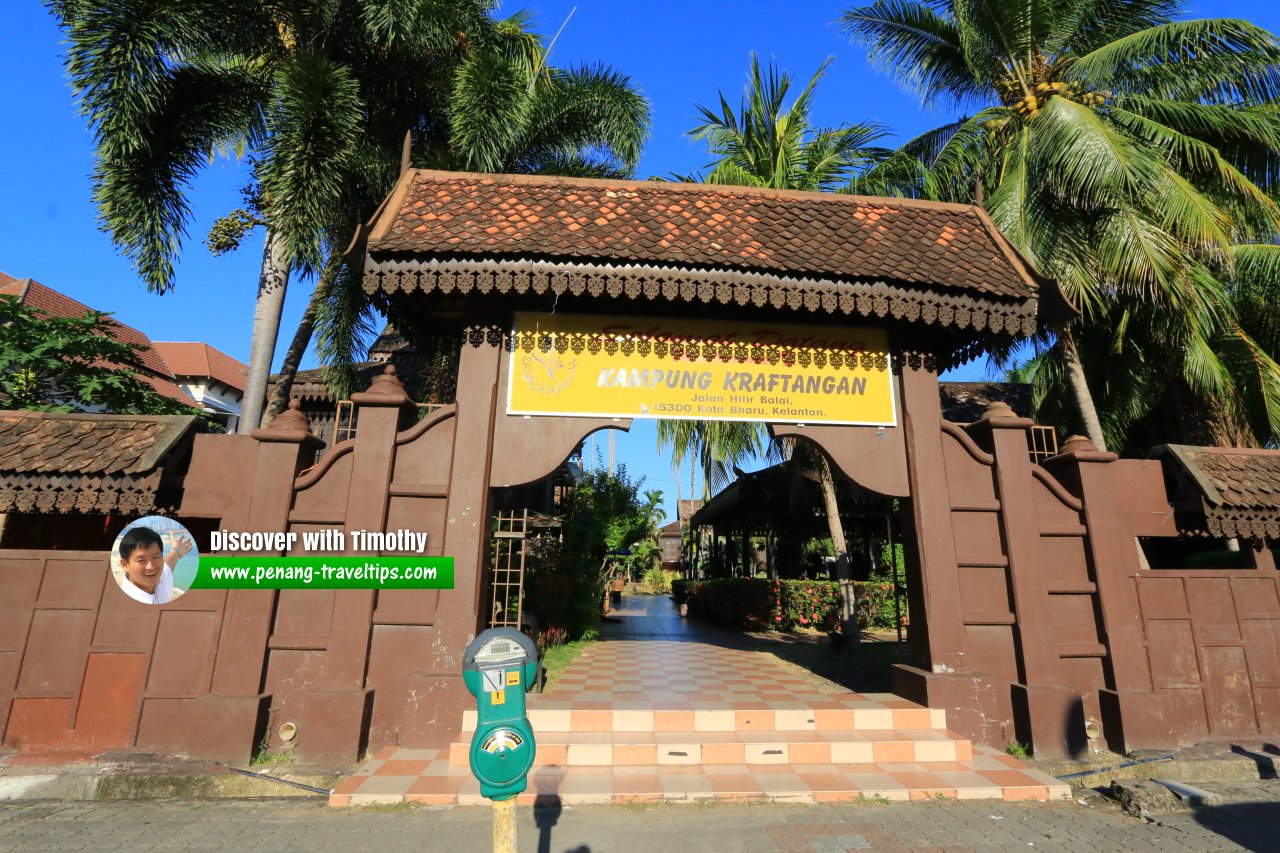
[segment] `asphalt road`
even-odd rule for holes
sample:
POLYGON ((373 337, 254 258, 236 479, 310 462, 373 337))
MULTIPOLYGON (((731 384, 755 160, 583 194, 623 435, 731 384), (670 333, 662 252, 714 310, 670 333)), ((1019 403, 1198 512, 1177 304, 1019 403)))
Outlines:
MULTIPOLYGON (((1091 851, 1155 851, 1280 850, 1280 781, 1212 785, 1225 799, 1221 805, 1142 819, 1132 817, 1102 797, 1057 804, 962 801, 899 803, 856 802, 832 804, 672 804, 568 807, 557 810, 519 810, 519 850, 543 853, 604 853, 608 851, 732 851, 770 853, 831 853, 850 850, 903 851, 1091 851)), ((401 850, 490 851, 490 815, 487 808, 380 807, 333 810, 317 800, 164 800, 102 803, 33 802, 0 804, 0 851, 206 850, 211 849, 329 851, 373 850, 382 853, 401 850)))

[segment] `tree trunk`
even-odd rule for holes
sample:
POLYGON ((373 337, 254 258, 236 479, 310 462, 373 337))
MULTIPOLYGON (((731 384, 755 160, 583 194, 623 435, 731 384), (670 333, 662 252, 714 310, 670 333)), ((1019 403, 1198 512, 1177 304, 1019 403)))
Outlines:
POLYGON ((248 375, 237 432, 243 435, 250 434, 261 425, 264 400, 289 276, 289 268, 284 260, 284 241, 268 228, 265 243, 255 310, 248 375))
POLYGON ((314 330, 320 288, 318 285, 310 300, 283 361, 279 380, 272 390, 272 395, 263 417, 264 423, 269 423, 287 407, 291 391, 300 362, 310 343, 314 330))
POLYGON ((1172 389, 1168 396, 1173 402, 1172 421, 1180 426, 1180 442, 1186 444, 1225 447, 1257 448, 1261 446, 1252 431, 1242 427, 1241 421, 1233 415, 1225 401, 1210 394, 1202 394, 1194 392, 1182 377, 1177 377, 1170 383, 1172 389))
POLYGON ((264 423, 268 423, 285 410, 300 363, 311 341, 321 298, 329 290, 343 263, 342 256, 335 252, 329 258, 323 269, 282 364, 280 380, 274 389, 263 419, 264 423))
POLYGON ((858 625, 847 544, 838 505, 833 474, 825 454, 815 449, 812 453, 816 459, 830 535, 835 553, 837 573, 841 591, 841 618, 842 632, 848 640, 850 649, 858 649, 860 645, 860 630, 858 625))
POLYGON ((1069 324, 1060 329, 1059 339, 1062 346, 1063 356, 1069 381, 1088 436, 1099 451, 1106 451, 1107 447, 1093 399, 1075 343, 1072 330, 1069 324))

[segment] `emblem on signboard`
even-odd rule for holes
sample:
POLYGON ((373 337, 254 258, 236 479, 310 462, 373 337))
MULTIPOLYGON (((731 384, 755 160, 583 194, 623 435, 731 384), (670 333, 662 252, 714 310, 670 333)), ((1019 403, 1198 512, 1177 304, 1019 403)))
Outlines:
POLYGON ((535 351, 522 356, 522 377, 532 391, 547 394, 556 394, 565 389, 572 383, 576 366, 576 359, 563 359, 556 351, 542 352, 535 351))

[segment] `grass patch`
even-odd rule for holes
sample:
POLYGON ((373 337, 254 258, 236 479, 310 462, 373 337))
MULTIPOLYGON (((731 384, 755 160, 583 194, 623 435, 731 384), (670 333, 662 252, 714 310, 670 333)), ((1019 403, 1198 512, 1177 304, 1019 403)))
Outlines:
POLYGON ((256 767, 288 763, 292 764, 294 760, 292 752, 284 752, 274 753, 270 751, 270 726, 264 732, 258 747, 250 761, 250 767, 256 767))
POLYGON ((412 802, 398 802, 396 803, 365 804, 352 807, 364 812, 381 813, 394 813, 414 811, 423 807, 423 804, 412 802))
POLYGON ((542 662, 545 680, 543 690, 547 690, 554 686, 565 669, 588 647, 595 644, 596 640, 589 640, 585 639, 548 647, 544 652, 542 662))
POLYGON ((1027 760, 1031 758, 1031 751, 1027 746, 1018 741, 1014 741, 1005 746, 1005 753, 1022 760, 1027 760))

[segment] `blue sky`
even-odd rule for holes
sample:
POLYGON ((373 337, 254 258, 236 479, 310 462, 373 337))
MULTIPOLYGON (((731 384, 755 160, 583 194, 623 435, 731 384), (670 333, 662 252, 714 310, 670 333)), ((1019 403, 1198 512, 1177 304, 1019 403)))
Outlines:
MULTIPOLYGON (((247 182, 242 164, 217 160, 199 177, 190 194, 194 217, 180 257, 175 291, 162 295, 149 294, 128 263, 98 229, 91 198, 92 138, 76 109, 63 70, 61 36, 48 12, 35 0, 7 3, 0 41, 7 69, 0 77, 0 253, 0 269, 16 277, 32 277, 140 329, 157 340, 203 340, 246 362, 261 237, 231 256, 214 259, 201 242, 214 219, 239 205, 239 188, 247 182)), ((602 61, 629 75, 654 104, 654 130, 639 170, 639 176, 694 171, 706 164, 705 149, 683 136, 697 122, 695 104, 714 104, 721 89, 735 105, 745 80, 750 51, 775 59, 803 83, 828 55, 835 58, 821 85, 815 107, 815 122, 827 125, 866 120, 880 121, 895 131, 891 145, 947 120, 947 115, 922 111, 915 99, 868 65, 864 51, 845 42, 833 23, 845 5, 824 0, 703 0, 624 2, 617 0, 533 0, 504 4, 504 14, 525 7, 535 12, 542 32, 553 34, 576 6, 552 56, 557 65, 602 61)), ((674 499, 674 480, 669 461, 656 458, 653 423, 638 422, 630 436, 618 436, 617 457, 674 499)), ((1280 7, 1271 0, 1206 0, 1187 7, 1193 17, 1243 17, 1274 31, 1280 30, 1280 7)), ((287 342, 310 293, 304 286, 292 287, 281 326, 287 342)), ((981 378, 986 366, 978 362, 959 371, 959 378, 981 378)))

